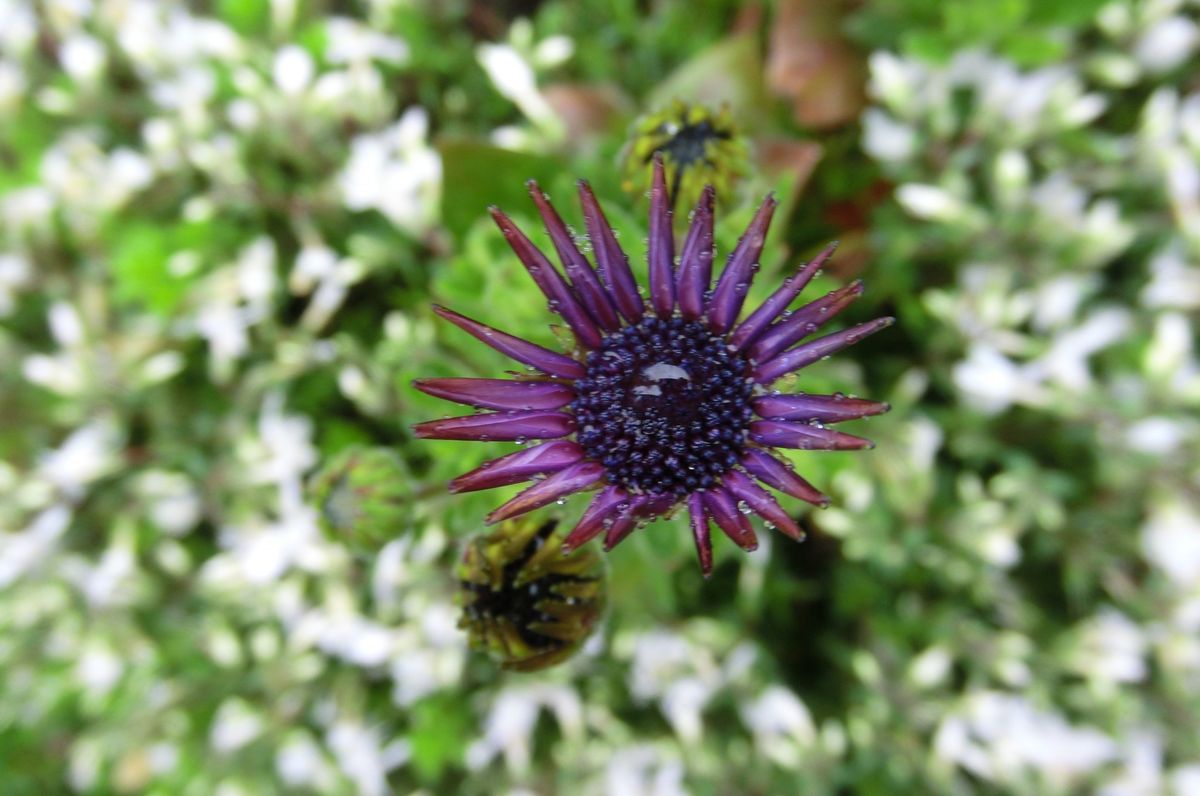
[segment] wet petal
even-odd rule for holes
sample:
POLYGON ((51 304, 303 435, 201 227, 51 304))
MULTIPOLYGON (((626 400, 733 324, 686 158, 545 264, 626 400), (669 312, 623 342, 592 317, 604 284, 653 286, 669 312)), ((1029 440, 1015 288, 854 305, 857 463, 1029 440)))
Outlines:
POLYGON ((416 436, 420 438, 449 440, 504 441, 522 441, 532 439, 551 439, 566 436, 574 430, 575 424, 572 416, 563 412, 523 411, 519 412, 489 413, 441 419, 415 424, 412 428, 416 436))
POLYGON ((501 353, 517 361, 530 366, 548 375, 571 379, 579 378, 585 375, 585 368, 578 362, 566 356, 525 340, 500 331, 438 305, 433 305, 434 312, 501 353))
POLYGON ((604 551, 610 551, 637 529, 637 525, 641 511, 649 499, 648 495, 635 495, 619 508, 611 524, 607 529, 604 542, 604 551))
POLYGON ((536 247, 502 211, 492 206, 489 211, 509 244, 547 299, 552 310, 563 317, 581 344, 591 349, 599 348, 601 338, 599 330, 577 299, 574 293, 543 253, 536 247))
POLYGON ((713 256, 713 206, 715 192, 712 185, 707 185, 702 193, 694 212, 688 234, 683 245, 678 273, 677 295, 682 316, 689 320, 699 319, 704 313, 705 295, 710 288, 713 256))
POLYGON ((545 224, 566 273, 585 308, 604 330, 611 332, 620 328, 620 321, 612 298, 604 287, 584 255, 579 251, 570 232, 537 183, 531 179, 526 185, 545 224))
POLYGON ((784 320, 768 329, 751 349, 751 356, 757 361, 766 361, 813 333, 836 316, 862 294, 864 288, 861 280, 855 280, 851 284, 836 290, 798 309, 784 320))
POLYGON ((705 578, 711 575, 713 563, 713 558, 708 517, 705 511, 701 492, 691 493, 688 499, 688 506, 691 527, 702 572, 705 578))
POLYGON ((823 508, 827 507, 831 502, 830 498, 822 493, 801 477, 788 465, 766 452, 756 449, 748 449, 741 460, 742 466, 759 480, 780 491, 823 508))
POLYGON ((616 237, 590 187, 585 181, 579 181, 579 191, 586 226, 592 243, 598 268, 621 314, 631 323, 638 323, 644 315, 644 306, 626 256, 618 244, 616 237))
POLYGON ((874 444, 870 440, 819 426, 783 421, 766 420, 751 422, 749 429, 750 437, 755 441, 767 446, 809 450, 855 450, 873 448, 874 444))
POLYGON ((673 314, 675 303, 675 276, 673 271, 674 245, 672 217, 661 155, 656 155, 654 161, 653 181, 651 186, 648 243, 648 266, 651 301, 656 313, 660 318, 669 319, 673 314))
POLYGON ((713 520, 731 540, 740 547, 748 551, 756 550, 758 546, 756 536, 746 516, 740 512, 733 497, 725 489, 717 488, 702 492, 704 507, 713 520))
POLYGON ((884 317, 808 342, 787 351, 757 366, 753 372, 754 380, 763 385, 769 384, 785 374, 798 370, 857 342, 869 335, 894 324, 894 317, 884 317))
POLYGON ((449 485, 450 492, 460 493, 488 489, 529 480, 535 475, 556 472, 580 461, 584 455, 582 448, 572 441, 556 440, 529 447, 487 462, 475 469, 452 480, 449 485))
POLYGON ((792 395, 765 395, 754 400, 754 409, 762 418, 833 423, 882 414, 890 410, 890 404, 851 398, 839 394, 825 395, 796 394, 792 395))
POLYGON ((722 334, 732 327, 741 308, 758 264, 771 218, 778 203, 772 195, 767 195, 749 226, 730 255, 707 306, 707 311, 709 326, 715 333, 722 334))
POLYGON ((762 332, 785 311, 793 299, 802 291, 821 269, 839 245, 837 241, 831 243, 812 260, 800 268, 797 273, 785 279, 782 285, 747 318, 731 335, 730 342, 738 350, 742 350, 755 341, 762 332))
POLYGON ((439 398, 475 407, 503 410, 548 410, 561 408, 571 402, 577 396, 570 385, 556 382, 495 379, 449 378, 415 379, 412 384, 416 389, 439 398))
POLYGON ((723 476, 723 485, 735 498, 743 502, 753 511, 766 521, 772 524, 786 535, 800 542, 806 537, 804 532, 771 495, 761 488, 748 477, 737 470, 731 470, 723 476))
POLYGON ((488 515, 486 519, 487 524, 493 524, 528 512, 585 489, 603 478, 605 471, 602 465, 596 462, 584 461, 553 474, 523 491, 488 515))
POLYGON ((606 487, 595 496, 576 526, 565 539, 562 546, 563 552, 567 553, 581 546, 606 530, 621 506, 629 501, 629 494, 622 488, 610 485, 606 487))

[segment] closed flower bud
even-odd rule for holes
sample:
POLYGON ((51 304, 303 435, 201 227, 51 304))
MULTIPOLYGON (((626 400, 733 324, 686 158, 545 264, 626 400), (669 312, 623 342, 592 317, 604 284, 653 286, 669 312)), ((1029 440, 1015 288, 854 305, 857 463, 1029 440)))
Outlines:
POLYGON ((607 583, 603 561, 591 544, 564 555, 561 536, 556 532, 557 520, 527 516, 502 523, 496 532, 476 537, 468 543, 458 569, 463 615, 458 626, 468 632, 472 648, 488 652, 505 670, 534 671, 553 666, 571 657, 594 631, 604 608, 607 583))
POLYGON ((402 533, 411 515, 409 472, 401 458, 392 450, 380 447, 353 446, 338 453, 319 471, 310 484, 309 493, 319 512, 322 528, 330 538, 344 544, 358 553, 373 554, 389 541, 402 533))

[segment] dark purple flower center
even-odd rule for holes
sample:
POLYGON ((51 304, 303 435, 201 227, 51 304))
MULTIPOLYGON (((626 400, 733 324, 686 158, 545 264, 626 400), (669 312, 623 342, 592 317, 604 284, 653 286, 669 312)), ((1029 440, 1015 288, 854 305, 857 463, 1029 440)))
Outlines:
POLYGON ((682 495, 714 485, 722 474, 734 466, 743 452, 752 410, 750 403, 753 389, 745 357, 730 351, 724 338, 714 335, 699 321, 647 319, 607 336, 599 349, 588 354, 586 376, 575 383, 578 396, 573 405, 580 443, 590 457, 607 467, 609 481, 636 492, 682 495))

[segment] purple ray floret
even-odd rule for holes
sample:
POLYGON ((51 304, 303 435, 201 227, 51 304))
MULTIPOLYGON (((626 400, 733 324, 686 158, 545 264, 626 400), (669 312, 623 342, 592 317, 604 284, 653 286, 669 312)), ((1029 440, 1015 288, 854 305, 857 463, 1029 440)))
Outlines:
POLYGON ((582 460, 584 451, 574 442, 566 440, 553 440, 529 447, 488 462, 481 466, 452 480, 449 485, 452 492, 467 492, 493 488, 530 480, 535 476, 559 471, 582 460))
POLYGON ((710 287, 713 256, 714 190, 709 185, 703 192, 692 217, 692 222, 683 246, 677 277, 677 293, 681 316, 688 320, 697 320, 703 316, 705 309, 705 297, 710 287))
POLYGON ((451 481, 451 491, 464 492, 534 482, 487 516, 488 523, 513 518, 590 490, 596 493, 562 546, 568 552, 600 536, 610 550, 646 523, 685 503, 702 573, 708 577, 714 566, 710 522, 742 549, 755 550, 758 541, 748 513, 795 540, 805 536, 796 519, 767 488, 822 507, 830 500, 774 454, 776 450, 854 450, 872 446, 868 440, 826 426, 887 412, 885 403, 833 395, 786 394, 770 389, 773 383, 893 323, 886 317, 805 341, 863 294, 862 282, 854 281, 794 310, 789 305, 818 274, 835 249, 832 244, 794 272, 763 303, 738 320, 759 263, 776 202, 766 197, 713 285, 714 191, 704 190, 677 249, 671 202, 661 162, 655 161, 650 189, 647 247, 648 301, 643 300, 626 255, 589 185, 579 182, 579 197, 595 265, 582 253, 566 223, 535 182, 528 189, 563 268, 561 272, 503 211, 490 210, 507 242, 550 304, 574 333, 574 346, 563 354, 436 305, 434 312, 511 359, 541 373, 513 378, 433 378, 413 382, 421 392, 488 412, 414 424, 417 437, 451 440, 539 442, 485 463, 451 481))
POLYGON ((754 342, 761 333, 786 310, 791 301, 803 290, 821 269, 839 244, 835 242, 830 244, 816 257, 805 265, 795 274, 785 279, 782 285, 745 320, 738 327, 730 336, 730 341, 739 351, 754 342))
POLYGON ((490 379, 445 378, 441 379, 418 379, 413 382, 413 386, 430 395, 465 405, 488 409, 509 410, 560 409, 575 399, 575 393, 570 385, 558 382, 546 381, 490 379))
POLYGON ((658 317, 668 319, 673 315, 675 305, 674 244, 672 228, 672 213, 669 207, 662 157, 656 155, 653 171, 653 181, 651 189, 648 247, 648 264, 651 302, 658 317))
POLYGON ((748 292, 752 278, 757 268, 769 226, 778 203, 773 196, 768 196, 762 203, 754 218, 731 254, 714 290, 708 306, 709 328, 721 335, 732 327, 748 292))

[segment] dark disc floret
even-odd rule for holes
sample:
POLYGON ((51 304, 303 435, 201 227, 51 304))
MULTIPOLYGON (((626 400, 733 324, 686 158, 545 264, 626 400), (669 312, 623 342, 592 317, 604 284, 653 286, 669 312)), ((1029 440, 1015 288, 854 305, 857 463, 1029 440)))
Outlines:
POLYGON ((751 402, 753 387, 745 357, 730 350, 726 339, 712 334, 703 323, 676 318, 667 320, 651 317, 606 337, 599 349, 588 354, 586 376, 576 382, 577 398, 573 405, 579 441, 589 458, 603 463, 611 481, 637 493, 681 496, 713 485, 742 457, 753 412, 751 402))

